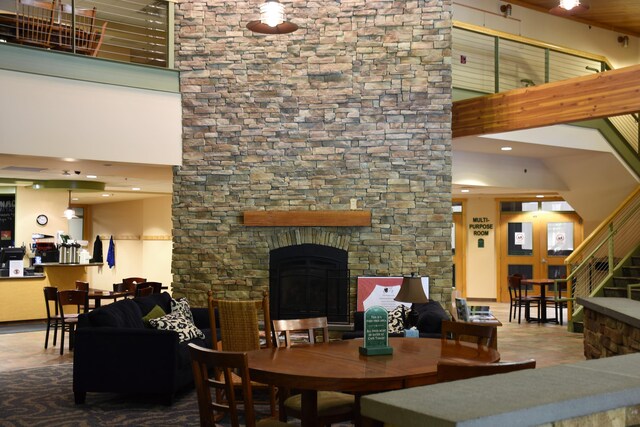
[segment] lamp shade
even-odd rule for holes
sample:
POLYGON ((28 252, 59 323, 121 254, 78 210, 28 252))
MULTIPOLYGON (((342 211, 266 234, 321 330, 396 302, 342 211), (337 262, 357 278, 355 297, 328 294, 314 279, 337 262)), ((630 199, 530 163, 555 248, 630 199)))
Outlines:
POLYGON ((395 301, 411 303, 425 303, 429 301, 428 297, 426 295, 422 284, 421 277, 413 275, 411 276, 404 276, 400 290, 394 299, 395 301))

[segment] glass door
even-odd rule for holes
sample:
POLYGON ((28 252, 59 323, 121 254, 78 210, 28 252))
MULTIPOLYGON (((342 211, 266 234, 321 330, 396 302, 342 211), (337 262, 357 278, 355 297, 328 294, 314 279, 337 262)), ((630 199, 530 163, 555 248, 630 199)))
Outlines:
MULTIPOLYGON (((499 297, 501 301, 509 301, 508 284, 507 276, 519 273, 525 278, 562 278, 567 276, 567 270, 564 261, 582 241, 582 219, 573 211, 555 211, 544 203, 535 202, 521 203, 521 208, 519 212, 504 210, 504 202, 501 214, 500 234, 500 247, 499 297)), ((562 209, 568 209, 566 202, 562 202, 562 209)))

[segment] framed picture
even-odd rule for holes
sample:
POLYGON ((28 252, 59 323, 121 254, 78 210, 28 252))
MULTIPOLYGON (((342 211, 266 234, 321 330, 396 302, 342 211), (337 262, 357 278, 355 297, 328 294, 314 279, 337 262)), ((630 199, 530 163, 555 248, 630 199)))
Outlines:
MULTIPOLYGON (((384 277, 370 276, 361 276, 357 278, 357 311, 364 311, 368 308, 374 306, 381 306, 390 311, 402 304, 407 308, 411 308, 411 303, 400 302, 395 300, 403 281, 403 277, 399 276, 384 277)), ((426 296, 429 297, 429 276, 423 276, 421 280, 426 296)))

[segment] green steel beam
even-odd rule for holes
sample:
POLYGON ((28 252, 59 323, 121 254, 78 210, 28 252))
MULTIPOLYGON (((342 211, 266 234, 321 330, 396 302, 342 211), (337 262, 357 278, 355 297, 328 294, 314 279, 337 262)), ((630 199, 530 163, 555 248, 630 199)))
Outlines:
POLYGON ((179 93, 179 71, 175 70, 109 60, 41 49, 4 43, 0 43, 0 69, 83 81, 174 93, 179 93))

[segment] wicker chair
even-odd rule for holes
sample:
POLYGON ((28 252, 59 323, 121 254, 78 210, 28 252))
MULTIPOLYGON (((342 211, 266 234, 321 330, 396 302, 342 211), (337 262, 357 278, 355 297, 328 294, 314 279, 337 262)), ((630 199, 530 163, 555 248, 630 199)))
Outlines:
MULTIPOLYGON (((208 303, 210 322, 212 333, 213 350, 219 350, 237 352, 243 352, 261 349, 258 319, 258 309, 263 311, 265 330, 265 345, 268 349, 273 346, 268 294, 264 291, 262 300, 224 300, 214 299, 211 291, 209 291, 208 303), (217 334, 218 327, 220 331, 220 344, 217 334), (219 324, 216 320, 215 313, 217 309, 219 324)), ((275 387, 257 382, 252 382, 252 389, 264 389, 268 390, 270 408, 272 416, 277 416, 275 387)), ((241 387, 241 378, 233 376, 235 387, 241 387)), ((218 389, 216 395, 217 402, 222 402, 224 398, 218 389)))

